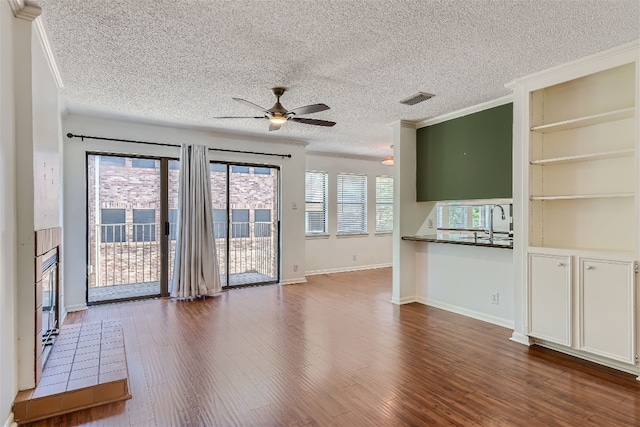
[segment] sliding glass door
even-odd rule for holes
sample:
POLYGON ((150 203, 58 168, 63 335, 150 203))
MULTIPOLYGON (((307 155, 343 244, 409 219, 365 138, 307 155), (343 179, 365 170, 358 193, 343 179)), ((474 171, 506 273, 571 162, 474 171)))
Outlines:
POLYGON ((224 286, 235 286, 274 283, 279 282, 279 169, 275 167, 215 163, 211 163, 211 179, 214 226, 216 231, 216 242, 222 282, 224 286))
POLYGON ((88 270, 88 290, 87 301, 91 303, 161 295, 162 250, 161 203, 161 163, 160 159, 119 156, 87 155, 88 270))
MULTIPOLYGON (((179 161, 165 158, 135 157, 115 155, 87 154, 88 275, 87 296, 88 304, 153 296, 166 296, 173 276, 177 231, 178 203, 179 161)), ((279 169, 275 167, 214 163, 210 167, 213 222, 220 276, 223 287, 277 282, 279 278, 279 222, 278 189, 279 169)))

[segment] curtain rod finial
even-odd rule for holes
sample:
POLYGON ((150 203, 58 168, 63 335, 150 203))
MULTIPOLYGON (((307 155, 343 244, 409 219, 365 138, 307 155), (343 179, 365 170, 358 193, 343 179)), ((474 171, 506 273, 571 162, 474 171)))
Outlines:
POLYGON ((67 133, 66 137, 67 136, 69 138, 73 138, 74 135, 71 133, 67 133))

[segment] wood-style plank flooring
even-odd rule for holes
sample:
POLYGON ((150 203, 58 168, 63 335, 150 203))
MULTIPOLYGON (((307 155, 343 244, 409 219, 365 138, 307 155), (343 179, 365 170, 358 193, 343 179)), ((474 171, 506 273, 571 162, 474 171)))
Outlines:
POLYGON ((89 425, 112 426, 205 426, 449 426, 640 426, 640 384, 636 377, 535 346, 530 348, 509 341, 510 330, 416 303, 402 306, 391 305, 391 268, 358 272, 311 276, 307 284, 236 289, 215 298, 187 302, 159 299, 97 306, 68 316, 67 323, 119 318, 123 324, 132 400, 72 414, 33 424, 39 426, 89 425))

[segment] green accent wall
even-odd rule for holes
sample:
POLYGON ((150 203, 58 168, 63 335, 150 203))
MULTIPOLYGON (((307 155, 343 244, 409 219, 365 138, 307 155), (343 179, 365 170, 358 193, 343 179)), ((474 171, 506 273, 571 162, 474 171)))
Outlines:
POLYGON ((512 138, 513 104, 510 103, 426 127, 417 130, 416 158, 417 162, 416 184, 418 201, 431 201, 506 198, 512 198, 512 138))

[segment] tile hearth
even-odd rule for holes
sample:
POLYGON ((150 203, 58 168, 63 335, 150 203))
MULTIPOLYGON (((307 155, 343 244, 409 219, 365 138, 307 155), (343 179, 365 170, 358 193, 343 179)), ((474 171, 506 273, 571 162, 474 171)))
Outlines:
POLYGON ((44 369, 41 380, 35 389, 19 392, 15 399, 13 410, 16 423, 24 423, 42 419, 82 409, 131 398, 128 387, 128 376, 122 328, 119 320, 106 320, 100 321, 65 325, 61 327, 59 336, 55 344, 44 369))

